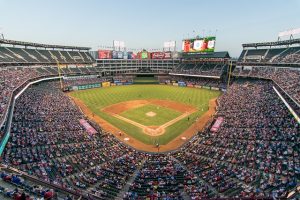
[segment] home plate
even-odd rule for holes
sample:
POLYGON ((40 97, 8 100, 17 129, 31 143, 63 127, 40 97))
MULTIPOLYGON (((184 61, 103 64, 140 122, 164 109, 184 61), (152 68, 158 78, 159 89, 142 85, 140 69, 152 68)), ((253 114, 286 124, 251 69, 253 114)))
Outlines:
POLYGON ((146 115, 150 117, 152 117, 156 116, 156 113, 151 111, 149 112, 147 112, 146 115))

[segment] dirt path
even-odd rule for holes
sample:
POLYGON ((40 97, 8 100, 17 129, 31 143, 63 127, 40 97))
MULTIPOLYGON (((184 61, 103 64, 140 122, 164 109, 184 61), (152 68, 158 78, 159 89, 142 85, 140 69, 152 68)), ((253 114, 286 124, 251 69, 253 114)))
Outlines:
POLYGON ((142 129, 145 134, 152 136, 159 136, 164 134, 165 133, 165 129, 169 126, 170 126, 175 123, 184 118, 197 111, 195 110, 187 112, 171 120, 160 126, 156 127, 146 126, 137 122, 124 117, 113 113, 107 113, 117 118, 133 125, 142 129))
POLYGON ((76 105, 78 105, 86 116, 91 120, 99 124, 102 129, 113 134, 113 135, 124 143, 138 150, 149 152, 165 152, 174 150, 180 147, 194 135, 198 131, 203 129, 213 114, 215 113, 217 104, 216 103, 216 99, 209 100, 209 110, 205 113, 191 126, 185 131, 167 144, 165 145, 160 145, 159 149, 153 145, 148 145, 143 143, 127 134, 123 132, 119 129, 98 116, 93 114, 93 112, 80 100, 76 98, 69 95, 76 105), (129 140, 124 140, 125 138, 129 138, 129 140), (122 132, 120 136, 119 132, 122 132))
POLYGON ((118 103, 110 105, 101 109, 101 111, 108 113, 120 114, 121 113, 127 110, 136 108, 144 106, 144 105, 153 104, 163 107, 175 110, 182 113, 191 111, 195 111, 196 109, 195 107, 182 103, 176 102, 169 100, 149 99, 147 100, 134 100, 123 102, 118 103))

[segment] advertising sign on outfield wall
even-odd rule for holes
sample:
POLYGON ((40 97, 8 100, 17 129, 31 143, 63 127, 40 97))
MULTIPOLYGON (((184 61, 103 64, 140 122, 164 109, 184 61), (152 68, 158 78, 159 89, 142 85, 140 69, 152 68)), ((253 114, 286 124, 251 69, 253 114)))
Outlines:
POLYGON ((211 87, 211 90, 219 90, 219 88, 215 87, 211 87))
POLYGON ((112 83, 108 82, 102 82, 102 87, 110 87, 110 84, 112 83))
POLYGON ((173 83, 173 86, 178 86, 178 83, 173 83))
POLYGON ((179 81, 178 84, 178 86, 182 87, 186 87, 186 83, 181 81, 179 81))

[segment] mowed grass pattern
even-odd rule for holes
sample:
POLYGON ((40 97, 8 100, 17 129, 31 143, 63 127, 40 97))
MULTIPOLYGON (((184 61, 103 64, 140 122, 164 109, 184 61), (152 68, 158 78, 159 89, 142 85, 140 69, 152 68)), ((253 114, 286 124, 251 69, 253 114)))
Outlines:
POLYGON ((98 88, 72 92, 71 95, 83 101, 89 108, 93 112, 110 123, 131 136, 147 144, 155 144, 157 141, 161 144, 166 144, 183 132, 194 123, 196 119, 208 110, 209 100, 217 97, 221 94, 220 91, 216 91, 205 89, 183 87, 179 87, 164 85, 130 85, 128 86, 118 86, 103 88, 98 88), (175 123, 167 128, 165 134, 157 137, 152 137, 144 134, 140 128, 118 119, 101 111, 102 108, 114 104, 126 101, 136 100, 140 100, 142 99, 157 99, 170 100, 179 102, 194 106, 198 111, 189 116, 191 120, 187 120, 187 117, 175 123))
POLYGON ((149 104, 144 106, 132 109, 126 111, 121 113, 120 115, 124 117, 139 123, 146 126, 158 126, 162 125, 171 120, 181 115, 182 113, 172 109, 167 108, 152 104, 149 104), (148 116, 145 114, 149 112, 153 112, 157 114, 154 116, 148 116))

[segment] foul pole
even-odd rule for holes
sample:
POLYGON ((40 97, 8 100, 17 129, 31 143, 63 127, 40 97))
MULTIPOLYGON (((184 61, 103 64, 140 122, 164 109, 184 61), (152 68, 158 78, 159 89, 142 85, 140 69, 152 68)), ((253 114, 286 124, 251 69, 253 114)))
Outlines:
POLYGON ((227 87, 227 91, 229 88, 230 82, 232 67, 232 61, 230 61, 229 69, 228 78, 227 87))
POLYGON ((63 83, 61 73, 61 69, 59 61, 56 59, 56 60, 58 71, 59 78, 60 82, 60 87, 62 91, 63 89, 63 83))

